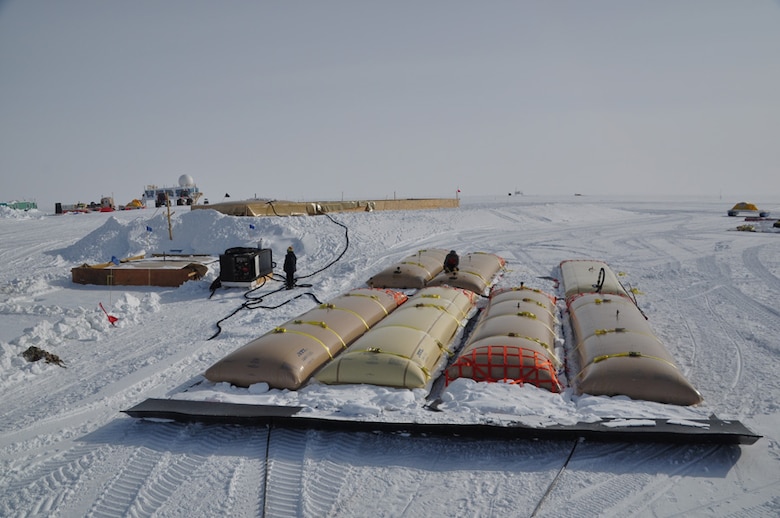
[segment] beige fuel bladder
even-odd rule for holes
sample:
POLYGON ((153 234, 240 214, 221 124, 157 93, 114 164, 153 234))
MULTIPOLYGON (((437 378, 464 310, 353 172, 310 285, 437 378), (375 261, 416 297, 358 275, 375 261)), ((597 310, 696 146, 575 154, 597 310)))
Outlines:
POLYGON ((506 301, 515 302, 519 299, 523 301, 532 301, 541 307, 546 308, 551 315, 555 315, 556 311, 555 307, 556 299, 555 297, 541 290, 527 287, 522 285, 518 287, 500 288, 496 288, 491 291, 489 302, 490 306, 506 301))
POLYGON ((478 294, 483 294, 498 273, 505 265, 504 259, 492 253, 476 252, 467 254, 461 257, 458 271, 452 272, 442 271, 426 284, 430 286, 446 285, 466 289, 478 294))
POLYGON ((425 249, 413 254, 372 276, 366 283, 370 286, 376 288, 415 289, 423 288, 435 275, 442 271, 444 259, 449 251, 440 249, 425 249))
POLYGON ((394 291, 381 289, 362 288, 348 292, 314 308, 295 319, 291 320, 241 347, 216 363, 205 372, 205 377, 213 382, 228 382, 234 385, 244 387, 265 381, 270 387, 295 390, 308 380, 312 373, 341 351, 406 300, 406 295, 394 291))
POLYGON ((598 293, 575 296, 568 303, 571 322, 581 369, 577 377, 578 392, 596 395, 625 395, 634 399, 681 405, 693 405, 702 402, 702 396, 683 375, 664 345, 654 334, 647 321, 631 299, 624 296, 598 293))
POLYGON ((478 323, 458 357, 446 370, 447 383, 462 376, 479 381, 522 383, 529 383, 558 393, 561 388, 556 371, 560 363, 554 352, 556 334, 554 328, 557 321, 553 298, 539 291, 526 288, 516 288, 507 290, 498 290, 493 293, 478 323))
POLYGON ((359 383, 406 388, 423 388, 428 382, 443 353, 449 353, 453 338, 468 317, 475 304, 475 295, 470 291, 448 287, 429 287, 422 289, 391 315, 358 339, 345 351, 315 374, 315 378, 321 382, 329 384, 359 383))
POLYGON ((560 263, 561 274, 565 293, 565 297, 567 301, 573 296, 584 293, 603 293, 623 295, 629 296, 627 292, 612 269, 605 262, 594 260, 566 260, 560 263))

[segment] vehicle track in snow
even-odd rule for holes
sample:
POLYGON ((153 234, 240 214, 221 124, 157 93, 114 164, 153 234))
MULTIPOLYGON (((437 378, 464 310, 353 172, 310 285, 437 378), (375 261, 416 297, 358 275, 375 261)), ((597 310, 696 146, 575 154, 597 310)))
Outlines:
MULTIPOLYGON (((756 277, 761 284, 761 289, 766 290, 768 300, 775 301, 780 300, 780 277, 772 273, 761 260, 761 255, 765 250, 767 254, 777 253, 776 247, 771 247, 767 245, 760 245, 745 249, 742 254, 742 259, 745 266, 751 274, 756 277)), ((777 307, 767 308, 780 316, 780 312, 775 308, 777 307)))
POLYGON ((411 437, 405 434, 321 432, 309 432, 306 437, 305 473, 303 477, 292 473, 293 483, 302 480, 302 516, 420 516, 426 514, 426 509, 448 509, 448 516, 472 516, 479 514, 496 516, 517 514, 518 499, 531 508, 541 496, 568 452, 561 442, 477 441, 455 438, 411 437), (508 474, 504 469, 494 470, 488 452, 500 448, 503 458, 512 460, 513 469, 508 474), (528 485, 525 475, 529 470, 540 474, 528 485), (365 502, 381 502, 381 508, 366 507, 365 502))
POLYGON ((270 433, 268 449, 268 461, 264 508, 263 517, 274 517, 300 516, 302 512, 302 504, 301 497, 303 485, 302 481, 305 456, 307 431, 273 429, 270 433))
POLYGON ((316 517, 335 516, 338 505, 340 492, 346 489, 344 479, 347 471, 342 463, 347 459, 352 459, 355 446, 351 438, 340 432, 318 432, 312 431, 306 437, 307 456, 303 466, 304 470, 302 478, 303 486, 301 495, 303 515, 316 517))
MULTIPOLYGON (((204 365, 197 357, 198 350, 208 348, 209 344, 202 340, 192 342, 182 341, 176 346, 176 352, 170 349, 160 350, 157 344, 147 341, 144 346, 134 347, 128 345, 128 349, 101 347, 100 341, 91 342, 80 350, 75 343, 70 356, 66 356, 67 369, 53 368, 44 376, 36 376, 24 382, 30 385, 29 390, 20 390, 8 395, 7 403, 9 410, 7 416, 0 424, 0 448, 18 438, 64 427, 76 426, 80 423, 89 423, 95 417, 103 413, 105 408, 115 405, 116 411, 142 393, 148 394, 157 386, 174 386, 186 381, 179 373, 184 365, 192 365, 194 372, 204 365), (89 360, 80 361, 80 356, 99 354, 103 363, 111 368, 95 371, 89 369, 89 360), (51 415, 52 401, 57 401, 58 414, 51 415)), ((134 344, 133 335, 143 332, 143 325, 137 325, 124 329, 109 330, 126 336, 123 342, 134 344)), ((160 314, 152 314, 147 316, 152 320, 163 320, 168 317, 160 314)))
POLYGON ((780 327, 780 317, 777 311, 752 298, 730 283, 724 283, 723 279, 730 278, 722 273, 721 269, 728 266, 719 263, 713 255, 697 260, 698 271, 706 281, 697 285, 686 295, 681 297, 683 314, 687 321, 686 326, 698 348, 706 348, 706 354, 697 354, 692 377, 705 397, 729 416, 743 417, 766 411, 765 403, 758 393, 778 385, 777 376, 767 370, 772 364, 772 358, 777 352, 777 346, 771 330, 780 327), (713 378, 710 372, 719 372, 719 376, 713 378), (730 371, 723 371, 725 365, 730 371))
POLYGON ((537 516, 559 516, 564 508, 566 516, 577 517, 606 516, 666 516, 666 508, 674 509, 675 504, 670 502, 676 498, 676 480, 696 472, 716 459, 729 462, 738 448, 733 446, 709 445, 632 444, 618 443, 610 444, 584 442, 579 445, 563 474, 537 516), (614 471, 603 473, 604 466, 615 466, 614 471))
MULTIPOLYGON (((0 423, 4 430, 0 437, 0 465, 13 469, 48 460, 45 454, 56 442, 58 451, 66 451, 70 448, 79 448, 79 437, 91 435, 113 424, 120 417, 119 411, 129 407, 146 397, 160 397, 176 387, 182 387, 191 381, 192 372, 201 372, 214 359, 222 356, 224 352, 213 355, 210 349, 215 346, 202 341, 189 343, 184 340, 159 350, 141 347, 130 353, 123 348, 109 349, 104 363, 115 367, 95 372, 82 371, 76 368, 62 370, 58 367, 50 367, 46 375, 35 376, 25 381, 32 384, 44 383, 47 387, 46 392, 37 389, 15 391, 8 397, 14 401, 6 404, 8 418, 0 423), (44 409, 52 407, 50 400, 79 401, 78 406, 63 405, 58 412, 49 415, 44 409), (156 358, 157 354, 166 354, 165 362, 156 358), (39 401, 36 394, 47 394, 39 401), (66 372, 69 378, 59 377, 66 372), (136 358, 134 363, 127 358, 136 358)), ((130 338, 136 333, 143 333, 143 326, 123 330, 130 338)), ((222 345, 226 351, 236 347, 228 342, 222 345)))
POLYGON ((122 419, 94 433, 83 442, 79 442, 60 456, 22 467, 24 474, 8 488, 15 497, 7 500, 0 507, 0 514, 11 517, 16 509, 36 509, 43 515, 59 514, 65 516, 224 516, 261 516, 264 497, 267 435, 267 429, 223 426, 183 425, 176 423, 149 423, 122 419), (205 487, 215 496, 210 502, 192 497, 205 487))

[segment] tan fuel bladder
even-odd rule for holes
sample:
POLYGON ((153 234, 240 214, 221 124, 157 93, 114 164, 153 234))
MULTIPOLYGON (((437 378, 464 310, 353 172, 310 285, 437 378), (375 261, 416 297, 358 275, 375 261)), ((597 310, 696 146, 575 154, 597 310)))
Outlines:
POLYGON ((341 354, 322 368, 315 376, 318 381, 329 384, 362 383, 386 386, 412 388, 422 388, 429 382, 443 354, 448 354, 454 337, 475 305, 475 296, 471 291, 450 287, 430 287, 422 289, 391 315, 358 339, 341 354))
POLYGON ((461 256, 458 271, 452 272, 442 271, 426 284, 430 286, 446 285, 466 289, 478 294, 483 294, 501 269, 505 266, 505 260, 495 254, 482 252, 474 252, 461 256))
POLYGON ((441 249, 423 249, 382 270, 367 281, 367 285, 377 288, 412 289, 421 289, 436 275, 443 270, 443 263, 448 251, 441 249))
POLYGON ((295 390, 308 380, 311 374, 349 345, 406 300, 406 295, 390 290, 366 288, 361 288, 340 295, 273 329, 226 356, 208 369, 204 376, 212 382, 226 382, 243 387, 262 382, 268 383, 269 387, 295 390))
POLYGON ((447 384, 458 378, 465 377, 479 381, 521 383, 528 383, 556 392, 561 390, 556 371, 560 363, 554 351, 556 337, 554 327, 557 321, 553 297, 524 287, 505 290, 498 290, 491 294, 490 299, 468 341, 456 359, 446 370, 447 384))
POLYGON ((568 304, 576 351, 580 366, 576 380, 577 392, 595 395, 624 395, 635 399, 682 405, 693 405, 702 402, 702 396, 685 377, 664 345, 655 335, 646 319, 630 298, 618 295, 597 293, 574 296, 568 304))
POLYGON ((617 276, 607 263, 602 261, 582 259, 561 261, 560 266, 562 279, 565 292, 565 300, 569 300, 572 296, 584 293, 603 293, 623 295, 628 295, 617 276))

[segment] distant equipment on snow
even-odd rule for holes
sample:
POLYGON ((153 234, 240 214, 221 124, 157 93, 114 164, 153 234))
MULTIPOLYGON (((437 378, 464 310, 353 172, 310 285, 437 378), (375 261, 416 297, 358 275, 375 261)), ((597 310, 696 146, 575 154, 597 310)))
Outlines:
POLYGON ((175 205, 196 205, 202 195, 192 176, 183 173, 178 180, 178 187, 159 187, 156 185, 147 185, 144 191, 143 198, 144 201, 154 201, 156 207, 175 205))
POLYGON ((7 207, 11 209, 20 210, 26 211, 38 208, 36 201, 22 201, 14 200, 12 201, 4 202, 0 202, 0 207, 7 207))
POLYGON ((182 187, 194 187, 195 185, 194 179, 190 175, 186 174, 184 174, 179 177, 178 182, 179 186, 182 187))
POLYGON ((727 211, 728 216, 734 217, 740 215, 740 214, 749 216, 753 216, 757 215, 760 217, 767 217, 770 213, 766 211, 760 211, 757 206, 752 203, 744 202, 740 202, 735 204, 731 209, 727 211))

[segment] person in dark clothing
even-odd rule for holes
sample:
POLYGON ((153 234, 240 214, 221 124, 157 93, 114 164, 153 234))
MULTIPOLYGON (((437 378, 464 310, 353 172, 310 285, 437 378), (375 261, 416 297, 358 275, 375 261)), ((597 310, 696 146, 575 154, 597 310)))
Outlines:
POLYGON ((287 253, 285 257, 283 269, 286 274, 286 289, 289 290, 293 288, 295 283, 294 274, 297 269, 297 258, 295 254, 292 246, 287 248, 287 253))
POLYGON ((455 272, 459 270, 459 257, 455 250, 451 250, 447 255, 444 261, 444 271, 448 273, 455 272))

